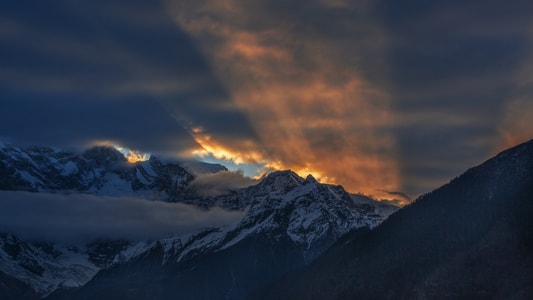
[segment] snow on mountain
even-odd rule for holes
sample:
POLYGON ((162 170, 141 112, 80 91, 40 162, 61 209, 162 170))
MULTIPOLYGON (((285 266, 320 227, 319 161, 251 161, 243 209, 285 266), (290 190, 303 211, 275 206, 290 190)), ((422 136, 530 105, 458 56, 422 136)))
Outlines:
POLYGON ((355 203, 347 192, 339 186, 321 184, 310 177, 305 180, 292 171, 278 171, 270 174, 258 184, 241 190, 231 196, 224 197, 225 201, 230 201, 247 204, 247 212, 244 218, 240 221, 222 228, 209 228, 193 234, 156 241, 152 243, 139 243, 121 254, 121 261, 127 261, 149 253, 151 249, 162 246, 164 250, 165 262, 171 260, 177 262, 191 257, 219 251, 229 248, 245 239, 258 235, 267 235, 277 239, 286 236, 302 249, 305 256, 311 260, 345 234, 355 229, 364 227, 373 228, 382 222, 394 209, 389 209, 386 214, 379 206, 371 208, 355 203))
POLYGON ((144 241, 136 243, 121 241, 98 241, 82 246, 70 246, 22 241, 9 234, 0 235, 0 271, 29 285, 37 294, 44 296, 62 289, 83 286, 97 275, 109 269, 125 268, 130 262, 140 260, 162 249, 161 265, 172 265, 222 252, 258 238, 292 243, 290 247, 297 248, 306 263, 310 262, 348 232, 361 227, 374 228, 395 211, 396 207, 348 194, 342 187, 319 183, 310 175, 305 180, 292 171, 279 171, 271 173, 257 184, 217 196, 199 196, 187 188, 195 176, 191 170, 216 171, 221 167, 200 164, 183 166, 174 162, 160 160, 152 156, 150 160, 133 164, 129 164, 121 153, 112 148, 98 147, 79 154, 41 147, 22 148, 4 145, 0 150, 0 189, 40 192, 65 192, 72 191, 101 195, 133 195, 148 198, 183 202, 206 208, 215 206, 245 211, 244 219, 221 228, 208 228, 188 234, 155 241, 144 241))
MULTIPOLYGON (((4 234, 0 234, 0 270, 4 273, 10 275, 19 280, 27 284, 38 294, 45 296, 57 289, 62 288, 69 288, 82 286, 86 283, 102 268, 107 267, 111 263, 115 253, 106 259, 102 259, 103 251, 94 251, 94 248, 101 245, 97 243, 81 248, 74 246, 55 245, 47 243, 27 242, 23 241, 12 235, 4 234)), ((101 242, 102 245, 107 243, 101 242)))
POLYGON ((310 176, 305 180, 291 171, 278 171, 270 174, 256 185, 241 189, 231 194, 219 197, 205 198, 218 206, 244 207, 246 214, 242 220, 220 228, 209 228, 193 233, 150 242, 144 241, 129 246, 115 256, 110 267, 101 270, 94 278, 81 288, 65 292, 67 296, 58 296, 57 300, 70 298, 89 299, 110 294, 126 297, 133 288, 137 295, 149 295, 153 298, 223 298, 240 299, 256 288, 288 271, 309 263, 346 234, 358 228, 374 228, 387 217, 380 205, 374 206, 356 201, 341 187, 319 183, 310 176), (129 280, 123 281, 125 275, 129 280))
MULTIPOLYGON (((111 147, 94 147, 80 154, 71 152, 65 152, 45 147, 17 147, 4 145, 0 150, 0 175, 3 179, 0 183, 0 190, 23 190, 35 192, 78 192, 110 196, 139 196, 155 200, 167 200, 174 201, 182 195, 194 176, 177 162, 161 160, 153 156, 147 161, 130 164, 118 150, 111 147)), ((204 171, 219 170, 220 166, 207 167, 202 165, 204 171)))

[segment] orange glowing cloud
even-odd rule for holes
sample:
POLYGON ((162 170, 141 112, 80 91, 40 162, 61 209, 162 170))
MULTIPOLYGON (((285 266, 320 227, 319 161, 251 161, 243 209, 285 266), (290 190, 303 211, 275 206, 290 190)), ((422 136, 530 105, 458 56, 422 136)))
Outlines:
POLYGON ((191 130, 191 134, 194 138, 201 148, 192 150, 192 154, 198 157, 202 157, 210 155, 218 159, 226 160, 230 160, 237 164, 250 163, 263 163, 266 161, 263 155, 254 149, 257 146, 251 141, 239 141, 240 150, 236 150, 237 146, 229 147, 203 131, 201 127, 196 127, 191 130))
MULTIPOLYGON (((396 190, 400 185, 398 167, 391 154, 395 149, 395 140, 385 129, 392 123, 387 94, 378 88, 358 72, 357 65, 351 62, 358 53, 353 36, 333 37, 316 34, 311 25, 269 17, 260 18, 261 7, 238 5, 233 0, 202 2, 171 4, 178 23, 195 38, 213 65, 221 80, 229 91, 234 103, 249 116, 259 139, 246 142, 245 147, 216 140, 216 136, 207 135, 201 130, 192 130, 192 134, 206 155, 242 162, 262 163, 268 169, 292 169, 303 176, 311 173, 322 181, 341 184, 351 191, 372 194, 378 197, 391 197, 384 190, 396 190)), ((365 23, 369 31, 358 39, 364 43, 361 47, 378 49, 383 40, 376 25, 365 23)))
POLYGON ((139 162, 146 161, 150 158, 150 154, 149 153, 145 153, 138 151, 132 150, 128 148, 122 147, 118 145, 114 144, 115 145, 111 145, 120 152, 122 153, 129 163, 135 163, 139 162))

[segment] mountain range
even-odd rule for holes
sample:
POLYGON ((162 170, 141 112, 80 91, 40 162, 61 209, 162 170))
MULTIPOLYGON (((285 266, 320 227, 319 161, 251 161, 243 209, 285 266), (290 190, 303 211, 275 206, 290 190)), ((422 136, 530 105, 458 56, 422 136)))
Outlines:
POLYGON ((36 192, 71 192, 113 196, 125 196, 129 195, 140 196, 153 200, 176 201, 183 199, 188 186, 198 172, 214 173, 228 169, 220 165, 195 162, 186 162, 166 161, 153 156, 149 160, 133 164, 129 163, 122 153, 112 147, 102 146, 90 148, 82 153, 63 151, 47 147, 18 147, 5 144, 0 150, 0 189, 36 192))
MULTIPOLYGON (((0 236, 0 292, 5 299, 35 298, 60 299, 89 299, 117 297, 121 299, 174 298, 217 299, 240 299, 286 272, 308 264, 351 231, 364 228, 373 229, 399 208, 383 202, 379 202, 365 196, 349 194, 340 186, 319 183, 311 175, 304 179, 291 171, 276 171, 249 187, 231 189, 221 194, 205 195, 191 182, 205 174, 216 174, 228 171, 220 165, 165 160, 152 157, 147 161, 131 164, 113 147, 95 147, 82 153, 70 152, 44 147, 27 147, 5 146, 0 149, 0 189, 25 193, 64 195, 88 194, 98 196, 133 196, 152 201, 179 202, 206 210, 217 208, 242 212, 243 218, 221 227, 211 227, 163 239, 136 241, 124 239, 86 241, 83 245, 23 239, 5 230, 0 236)), ((7 197, 13 194, 1 194, 7 197)))
POLYGON ((65 243, 24 239, 6 229, 0 236, 0 293, 4 299, 98 299, 103 298, 136 299, 454 299, 533 299, 533 140, 507 150, 453 179, 447 184, 422 196, 401 209, 367 197, 348 193, 340 186, 319 183, 311 175, 304 179, 291 171, 277 171, 246 187, 230 188, 221 193, 204 193, 194 182, 203 176, 228 172, 223 166, 169 161, 153 157, 148 161, 130 164, 113 148, 94 148, 80 154, 39 147, 28 148, 9 146, 0 149, 1 189, 13 193, 64 195, 88 194, 98 197, 129 195, 151 201, 190 205, 204 211, 220 209, 242 213, 242 217, 228 224, 152 240, 104 239, 73 245, 65 243))

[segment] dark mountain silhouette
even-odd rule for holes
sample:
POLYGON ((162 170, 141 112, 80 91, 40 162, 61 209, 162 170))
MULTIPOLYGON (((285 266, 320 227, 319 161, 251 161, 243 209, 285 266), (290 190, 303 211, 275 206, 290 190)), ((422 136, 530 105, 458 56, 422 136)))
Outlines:
POLYGON ((435 191, 421 197, 414 203, 399 211, 374 230, 365 232, 355 232, 345 239, 339 242, 309 266, 286 275, 280 280, 255 292, 249 299, 510 299, 533 299, 533 140, 503 152, 479 166, 471 169, 435 191))
POLYGON ((27 285, 21 281, 6 274, 0 271, 0 295, 2 299, 38 299, 38 295, 27 285))

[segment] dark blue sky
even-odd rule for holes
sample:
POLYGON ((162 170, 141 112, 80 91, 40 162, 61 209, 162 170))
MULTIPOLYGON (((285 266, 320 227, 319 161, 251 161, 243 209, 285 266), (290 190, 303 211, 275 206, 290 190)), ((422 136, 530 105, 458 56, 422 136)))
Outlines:
POLYGON ((533 80, 533 5, 528 1, 369 1, 317 0, 303 2, 295 1, 66 1, 4 1, 0 6, 0 137, 8 142, 78 148, 100 142, 113 143, 141 151, 181 156, 196 156, 229 161, 252 173, 279 168, 291 168, 302 174, 311 172, 325 181, 342 184, 354 193, 360 191, 382 197, 389 191, 399 191, 414 195, 427 192, 506 147, 533 137, 533 80))

